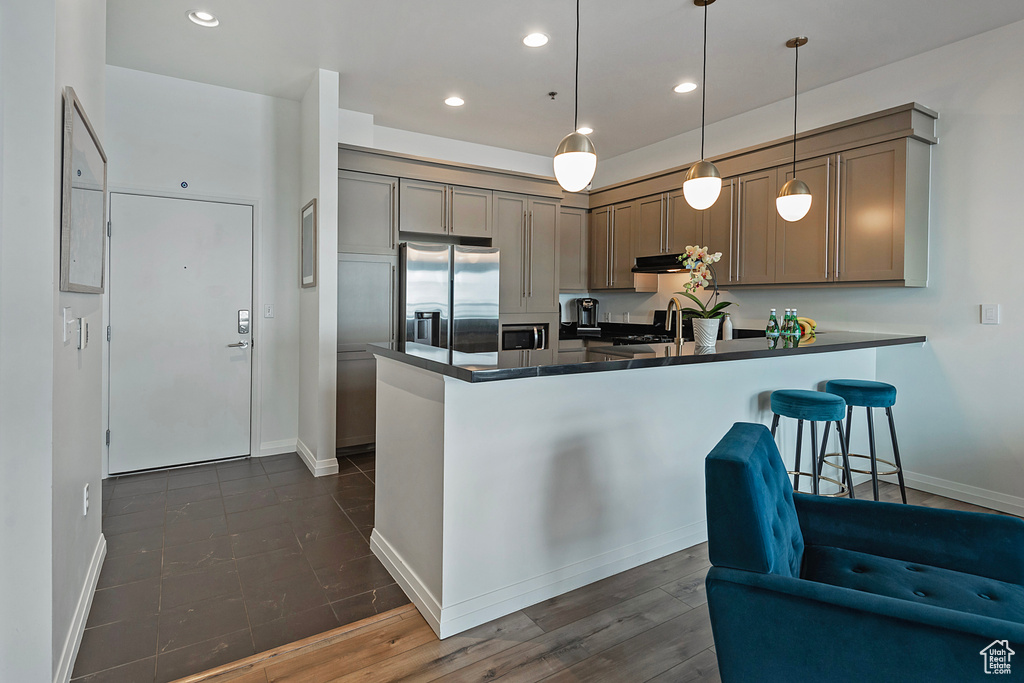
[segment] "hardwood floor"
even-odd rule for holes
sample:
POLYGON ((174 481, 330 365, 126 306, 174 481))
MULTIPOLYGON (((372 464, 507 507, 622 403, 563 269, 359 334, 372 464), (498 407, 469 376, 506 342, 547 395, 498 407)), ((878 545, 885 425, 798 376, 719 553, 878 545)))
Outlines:
MULTIPOLYGON (((471 682, 480 681, 567 683, 583 682, 678 683, 719 681, 703 581, 709 565, 705 543, 537 604, 440 642, 413 606, 401 607, 366 623, 356 624, 195 677, 188 681, 251 683, 295 683, 417 681, 471 682)), ((911 504, 942 508, 990 512, 984 508, 909 489, 908 500, 911 504)), ((899 502, 899 491, 895 485, 883 484, 879 495, 884 501, 899 502)), ((858 497, 871 498, 870 484, 856 488, 858 497)))

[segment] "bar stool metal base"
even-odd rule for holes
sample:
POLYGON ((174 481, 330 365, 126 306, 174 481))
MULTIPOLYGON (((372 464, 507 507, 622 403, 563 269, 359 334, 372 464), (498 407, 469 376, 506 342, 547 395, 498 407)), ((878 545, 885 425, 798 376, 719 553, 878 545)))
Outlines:
MULTIPOLYGON (((879 471, 875 473, 879 476, 899 475, 900 471, 899 467, 893 462, 884 459, 879 457, 875 457, 876 463, 886 465, 892 468, 891 470, 879 471)), ((833 468, 843 470, 843 464, 830 461, 829 458, 842 458, 841 454, 837 453, 830 453, 825 456, 825 464, 833 468)), ((871 462, 871 456, 862 454, 849 453, 848 458, 859 458, 871 462)), ((851 466, 851 473, 872 474, 872 469, 859 469, 851 466)))
MULTIPOLYGON (((810 492, 801 491, 797 488, 797 484, 794 484, 794 491, 801 493, 814 493, 814 495, 818 495, 826 497, 843 497, 849 495, 849 486, 846 484, 833 478, 823 475, 818 475, 817 480, 828 482, 837 486, 839 490, 833 493, 810 492)), ((799 481, 799 476, 806 476, 814 481, 814 474, 809 472, 793 471, 787 471, 787 474, 799 481)), ((842 470, 842 465, 838 465, 838 469, 842 470)), ((832 463, 825 462, 833 467, 832 463)))

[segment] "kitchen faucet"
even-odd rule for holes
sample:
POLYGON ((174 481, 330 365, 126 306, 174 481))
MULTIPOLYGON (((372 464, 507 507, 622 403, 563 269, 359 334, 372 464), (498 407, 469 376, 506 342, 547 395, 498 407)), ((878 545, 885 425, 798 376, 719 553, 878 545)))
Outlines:
POLYGON ((679 347, 682 342, 682 318, 681 303, 679 299, 673 296, 669 301, 666 313, 665 329, 668 331, 672 328, 672 312, 674 308, 676 314, 675 321, 675 344, 679 347))

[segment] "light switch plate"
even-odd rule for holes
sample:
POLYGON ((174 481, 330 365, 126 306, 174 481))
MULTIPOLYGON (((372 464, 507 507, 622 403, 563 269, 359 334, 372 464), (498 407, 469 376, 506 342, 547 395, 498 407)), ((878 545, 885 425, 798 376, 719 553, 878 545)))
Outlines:
POLYGON ((77 319, 73 316, 71 307, 64 307, 62 312, 63 320, 63 343, 67 345, 70 341, 73 333, 78 331, 74 327, 77 323, 77 319))
POLYGON ((988 325, 996 325, 1000 324, 1000 308, 999 304, 981 304, 981 324, 988 325))
POLYGON ((264 318, 274 318, 274 308, 273 304, 264 304, 264 318))

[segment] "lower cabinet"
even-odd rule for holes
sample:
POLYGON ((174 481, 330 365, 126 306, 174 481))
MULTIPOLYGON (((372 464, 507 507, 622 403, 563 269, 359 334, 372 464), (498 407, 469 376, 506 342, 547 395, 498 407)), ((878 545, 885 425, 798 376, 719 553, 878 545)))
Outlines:
POLYGON ((367 349, 367 343, 395 341, 397 335, 396 308, 397 295, 396 264, 395 257, 361 254, 338 254, 338 346, 336 446, 341 447, 373 443, 375 439, 375 359, 367 349))
POLYGON ((337 375, 336 448, 375 443, 376 382, 376 364, 374 356, 367 352, 350 351, 337 353, 337 375))

